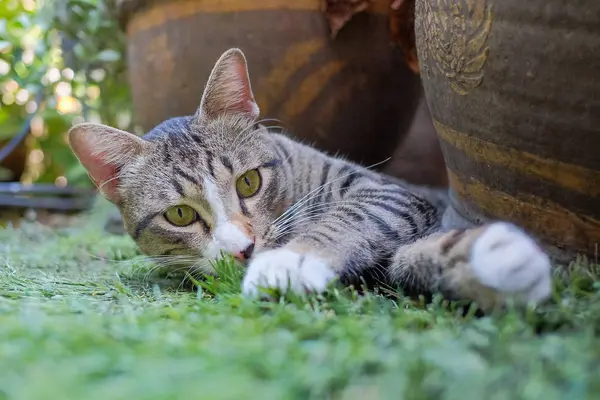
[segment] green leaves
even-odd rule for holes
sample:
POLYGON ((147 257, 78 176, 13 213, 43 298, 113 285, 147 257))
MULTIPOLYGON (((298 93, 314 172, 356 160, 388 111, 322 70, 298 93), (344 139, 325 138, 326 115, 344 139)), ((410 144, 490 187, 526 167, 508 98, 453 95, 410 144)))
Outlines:
POLYGON ((12 43, 6 40, 0 40, 0 53, 4 53, 9 51, 12 47, 12 43))
POLYGON ((53 182, 59 176, 70 176, 69 184, 91 186, 89 179, 79 171, 69 172, 73 168, 78 169, 78 162, 71 153, 64 136, 74 121, 92 119, 124 129, 133 129, 129 126, 119 126, 119 122, 132 118, 118 119, 124 113, 131 113, 130 97, 124 57, 124 36, 112 14, 112 0, 49 0, 42 2, 23 0, 1 0, 0 5, 0 89, 0 139, 10 138, 17 133, 28 115, 35 107, 30 101, 35 93, 42 92, 42 108, 46 109, 38 122, 37 129, 27 142, 31 149, 40 149, 45 153, 44 162, 33 176, 34 181, 53 182), (94 80, 95 76, 103 76, 102 80, 94 80))
POLYGON ((121 58, 121 54, 118 52, 114 50, 107 49, 100 52, 96 57, 97 60, 105 62, 113 62, 117 61, 121 58))

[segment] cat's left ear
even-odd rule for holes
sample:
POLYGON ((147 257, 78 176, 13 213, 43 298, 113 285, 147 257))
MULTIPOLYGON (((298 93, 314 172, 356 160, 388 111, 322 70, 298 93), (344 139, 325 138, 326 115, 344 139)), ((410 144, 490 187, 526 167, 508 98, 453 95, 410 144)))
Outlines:
POLYGON ((254 98, 250 83, 246 60, 244 55, 241 50, 234 48, 225 52, 216 63, 208 80, 196 117, 200 119, 213 119, 224 116, 231 115, 241 115, 245 116, 251 120, 255 120, 259 115, 259 108, 254 98))
POLYGON ((121 202, 120 183, 119 174, 122 168, 143 151, 144 141, 136 135, 107 126, 93 123, 81 123, 71 128, 68 134, 69 145, 100 191, 107 199, 117 205, 121 202))

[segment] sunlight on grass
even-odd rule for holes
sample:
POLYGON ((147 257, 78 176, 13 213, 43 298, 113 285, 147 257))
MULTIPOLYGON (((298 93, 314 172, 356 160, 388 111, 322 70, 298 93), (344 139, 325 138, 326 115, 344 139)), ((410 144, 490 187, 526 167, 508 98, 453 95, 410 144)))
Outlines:
POLYGON ((364 295, 335 285, 326 295, 255 301, 242 297, 239 290, 244 270, 227 257, 215 263, 220 278, 187 278, 193 285, 181 286, 182 277, 158 271, 138 253, 130 238, 107 235, 102 231, 103 207, 78 226, 54 231, 31 223, 19 229, 0 230, 0 394, 0 399, 254 399, 427 399, 431 398, 482 399, 582 399, 600 396, 600 340, 600 290, 590 266, 572 265, 569 285, 557 281, 554 301, 532 310, 510 310, 480 319, 437 298, 430 304, 422 304, 399 296, 364 295))

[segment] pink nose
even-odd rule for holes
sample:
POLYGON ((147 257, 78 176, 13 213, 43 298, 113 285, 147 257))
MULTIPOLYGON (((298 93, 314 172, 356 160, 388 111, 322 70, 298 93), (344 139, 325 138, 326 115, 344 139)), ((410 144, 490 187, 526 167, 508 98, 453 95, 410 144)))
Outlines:
POLYGON ((234 254, 234 257, 242 261, 244 261, 248 260, 251 256, 253 252, 255 246, 254 243, 252 243, 242 251, 236 254, 234 254))

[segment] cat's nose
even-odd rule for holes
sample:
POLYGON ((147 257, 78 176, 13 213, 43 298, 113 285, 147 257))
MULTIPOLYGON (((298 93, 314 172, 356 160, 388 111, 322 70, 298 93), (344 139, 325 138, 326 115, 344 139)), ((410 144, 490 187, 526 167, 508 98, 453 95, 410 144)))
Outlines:
POLYGON ((253 252, 255 247, 254 243, 252 243, 248 246, 242 251, 236 254, 235 257, 242 261, 244 261, 248 260, 251 256, 253 252))

